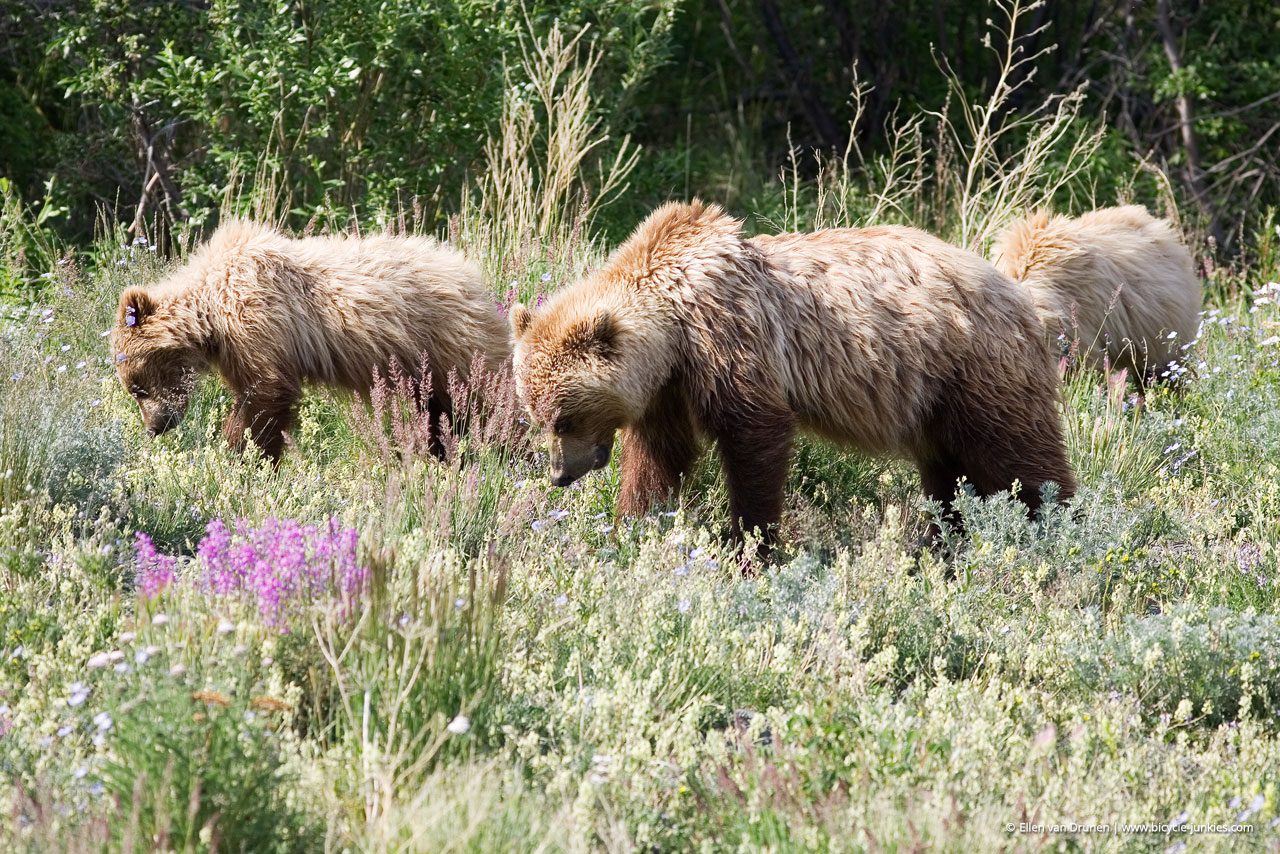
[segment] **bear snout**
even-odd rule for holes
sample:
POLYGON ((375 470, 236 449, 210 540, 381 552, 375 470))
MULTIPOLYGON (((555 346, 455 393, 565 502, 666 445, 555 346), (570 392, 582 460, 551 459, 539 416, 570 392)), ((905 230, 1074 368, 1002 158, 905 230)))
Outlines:
POLYGON ((553 471, 551 477, 551 485, 558 487, 566 487, 572 484, 578 477, 564 472, 557 473, 553 471))
POLYGON ((166 411, 150 418, 146 422, 146 428, 149 435, 154 438, 175 428, 180 421, 180 415, 171 411, 166 411))

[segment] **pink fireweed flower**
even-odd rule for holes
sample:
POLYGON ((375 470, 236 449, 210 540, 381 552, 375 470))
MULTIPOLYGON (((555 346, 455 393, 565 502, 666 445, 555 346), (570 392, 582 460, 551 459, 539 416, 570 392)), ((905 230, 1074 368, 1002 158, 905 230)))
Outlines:
POLYGON ((210 592, 225 596, 243 596, 255 602, 269 625, 284 629, 292 615, 308 603, 326 597, 337 597, 346 612, 366 589, 368 571, 358 563, 357 549, 359 536, 354 528, 342 529, 335 519, 322 526, 302 526, 297 521, 269 518, 256 528, 251 528, 244 521, 236 522, 234 536, 219 519, 210 523, 198 552, 203 571, 203 582, 210 592))
MULTIPOLYGON (((271 517, 255 528, 243 520, 235 522, 233 533, 222 520, 215 519, 207 525, 206 534, 197 547, 197 584, 214 597, 237 598, 254 603, 267 624, 286 632, 291 619, 313 602, 336 598, 346 616, 367 588, 369 573, 358 561, 358 530, 341 527, 335 518, 322 525, 302 525, 294 520, 281 520, 271 517)), ((141 567, 166 560, 171 574, 163 584, 171 583, 174 558, 159 555, 144 534, 139 535, 139 568, 139 585, 147 589, 141 567)))
POLYGON ((136 578, 138 588, 147 599, 153 599, 176 580, 176 558, 159 553, 149 535, 142 532, 136 532, 134 545, 137 573, 136 578))

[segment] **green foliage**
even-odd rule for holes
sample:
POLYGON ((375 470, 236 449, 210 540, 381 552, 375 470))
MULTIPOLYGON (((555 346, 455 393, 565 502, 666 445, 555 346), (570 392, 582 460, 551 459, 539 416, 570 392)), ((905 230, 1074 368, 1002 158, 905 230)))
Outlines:
POLYGON ((207 7, 182 4, 121 5, 95 1, 73 4, 49 19, 15 9, 47 49, 40 72, 23 68, 47 88, 32 93, 38 99, 70 98, 88 106, 84 121, 73 132, 90 138, 55 167, 88 207, 77 212, 81 230, 93 219, 90 195, 108 203, 135 204, 140 189, 159 172, 163 194, 167 217, 190 215, 197 225, 217 210, 225 197, 269 201, 269 213, 304 223, 314 217, 348 210, 357 202, 371 210, 401 210, 421 203, 434 224, 440 215, 443 191, 452 196, 481 156, 486 137, 498 125, 505 89, 522 83, 505 76, 530 46, 530 35, 543 33, 553 19, 587 36, 603 58, 594 83, 627 99, 667 58, 675 0, 641 2, 494 4, 464 0, 427 4, 333 0, 311 3, 218 0, 207 7), (99 168, 80 159, 85 146, 111 167, 99 168))

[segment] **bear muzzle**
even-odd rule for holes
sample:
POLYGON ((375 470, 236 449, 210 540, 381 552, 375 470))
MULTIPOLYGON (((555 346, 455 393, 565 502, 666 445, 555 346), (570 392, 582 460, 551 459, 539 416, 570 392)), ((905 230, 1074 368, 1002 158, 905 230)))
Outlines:
POLYGON ((612 441, 601 443, 591 443, 565 439, 551 442, 551 467, 550 478, 553 486, 563 487, 571 484, 590 471, 601 469, 607 466, 611 457, 612 441))
POLYGON ((146 429, 149 436, 156 437, 174 429, 181 421, 181 414, 173 411, 164 411, 146 419, 146 429))

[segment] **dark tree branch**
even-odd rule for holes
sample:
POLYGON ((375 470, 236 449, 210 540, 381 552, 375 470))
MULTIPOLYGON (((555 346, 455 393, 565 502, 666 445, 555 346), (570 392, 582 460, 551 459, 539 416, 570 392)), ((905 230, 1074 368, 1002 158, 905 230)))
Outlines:
MULTIPOLYGON (((1203 169, 1194 124, 1194 111, 1190 96, 1183 91, 1175 99, 1175 105, 1178 112, 1178 125, 1186 158, 1186 170, 1187 183, 1203 215, 1208 219, 1210 232, 1220 246, 1223 242, 1223 234, 1213 207, 1203 169)), ((1156 24, 1164 51, 1174 74, 1179 74, 1185 69, 1177 35, 1174 30, 1170 8, 1170 0, 1156 0, 1156 24)))
POLYGON ((844 143, 843 137, 831 115, 814 91, 807 63, 802 62, 791 43, 781 19, 776 0, 762 0, 761 9, 765 26, 773 41, 805 114, 822 147, 833 151, 842 149, 844 143))

